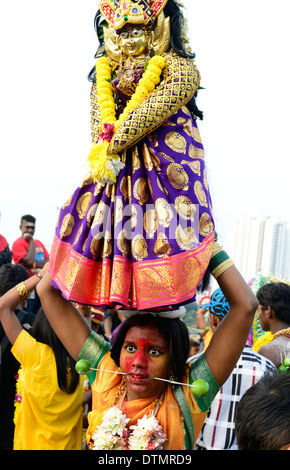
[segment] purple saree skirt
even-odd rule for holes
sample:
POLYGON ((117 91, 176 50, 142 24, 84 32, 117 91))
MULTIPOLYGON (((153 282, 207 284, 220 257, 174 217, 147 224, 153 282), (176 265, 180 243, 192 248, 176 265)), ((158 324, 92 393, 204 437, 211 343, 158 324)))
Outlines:
POLYGON ((142 310, 174 307, 195 300, 196 289, 204 275, 210 260, 214 236, 214 225, 211 203, 204 162, 204 151, 197 126, 185 105, 161 126, 123 154, 124 167, 121 171, 115 184, 103 186, 94 182, 89 174, 61 209, 50 256, 50 273, 55 287, 61 290, 64 298, 87 305, 114 306, 142 310))

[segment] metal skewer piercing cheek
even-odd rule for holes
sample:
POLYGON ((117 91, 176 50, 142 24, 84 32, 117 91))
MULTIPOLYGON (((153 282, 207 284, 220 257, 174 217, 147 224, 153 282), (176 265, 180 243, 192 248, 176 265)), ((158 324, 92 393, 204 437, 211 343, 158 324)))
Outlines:
MULTIPOLYGON (((202 396, 209 392, 209 384, 205 380, 201 379, 196 380, 191 384, 179 382, 173 380, 156 377, 152 377, 152 379, 163 381, 169 383, 173 385, 178 385, 190 387, 192 394, 198 396, 202 396)), ((81 360, 76 363, 76 371, 80 374, 87 374, 90 370, 111 373, 116 374, 123 375, 127 376, 129 374, 118 371, 114 371, 95 368, 91 368, 89 362, 85 360, 81 360)))
MULTIPOLYGON (((153 379, 170 383, 170 384, 179 385, 183 385, 191 387, 191 385, 189 384, 178 382, 177 382, 173 380, 165 379, 153 376, 152 379, 153 379)), ((128 375, 128 374, 118 371, 113 371, 101 369, 90 368, 90 370, 105 372, 117 374, 122 375, 128 375)))
POLYGON ((90 368, 90 370, 105 372, 117 374, 122 375, 128 375, 128 374, 118 371, 113 371, 101 369, 98 369, 90 368))
MULTIPOLYGON (((179 385, 183 385, 191 387, 191 385, 189 384, 178 382, 173 380, 165 379, 153 376, 152 379, 153 379, 170 383, 170 384, 179 385)), ((118 371, 113 371, 101 369, 98 369, 90 368, 90 370, 105 372, 118 374, 121 375, 128 375, 128 374, 118 371)))

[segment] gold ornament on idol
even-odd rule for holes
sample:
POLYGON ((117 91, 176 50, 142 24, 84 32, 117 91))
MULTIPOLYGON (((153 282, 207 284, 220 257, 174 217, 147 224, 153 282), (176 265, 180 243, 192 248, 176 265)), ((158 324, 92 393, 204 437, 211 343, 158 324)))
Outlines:
POLYGON ((118 175, 124 165, 120 160, 119 155, 108 155, 107 151, 111 140, 114 134, 130 113, 154 90, 156 85, 160 83, 160 79, 162 71, 166 64, 166 58, 158 55, 152 57, 149 61, 146 69, 136 88, 135 92, 126 106, 123 112, 117 120, 116 115, 116 108, 113 88, 110 82, 112 78, 112 73, 109 59, 104 56, 98 59, 95 66, 96 72, 96 80, 97 94, 100 111, 102 133, 99 134, 100 140, 96 143, 92 145, 88 158, 89 163, 94 181, 97 181, 104 185, 105 183, 114 184, 118 175))

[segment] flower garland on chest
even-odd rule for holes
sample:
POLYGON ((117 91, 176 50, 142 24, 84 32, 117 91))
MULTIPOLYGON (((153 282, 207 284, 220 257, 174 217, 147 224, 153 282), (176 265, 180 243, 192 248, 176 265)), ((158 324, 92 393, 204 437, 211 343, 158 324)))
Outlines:
POLYGON ((116 114, 116 106, 114 98, 114 91, 111 83, 112 75, 109 58, 103 56, 97 60, 95 68, 96 70, 96 81, 97 97, 100 110, 101 126, 101 131, 98 142, 92 145, 88 158, 89 165, 91 169, 94 180, 104 185, 107 183, 111 184, 115 183, 118 175, 121 170, 125 165, 120 160, 119 154, 108 155, 108 147, 115 133, 128 116, 138 105, 144 101, 160 82, 162 71, 166 64, 166 57, 158 56, 153 56, 149 61, 146 69, 136 88, 135 92, 126 106, 123 112, 117 120, 116 114))
POLYGON ((167 436, 164 432, 156 417, 156 415, 163 401, 163 395, 153 401, 148 417, 146 414, 142 418, 138 420, 137 425, 128 426, 130 419, 121 410, 123 402, 127 393, 127 389, 126 384, 122 381, 117 392, 114 404, 104 415, 101 423, 96 429, 91 438, 90 448, 93 450, 162 450, 164 442, 167 440, 167 436))

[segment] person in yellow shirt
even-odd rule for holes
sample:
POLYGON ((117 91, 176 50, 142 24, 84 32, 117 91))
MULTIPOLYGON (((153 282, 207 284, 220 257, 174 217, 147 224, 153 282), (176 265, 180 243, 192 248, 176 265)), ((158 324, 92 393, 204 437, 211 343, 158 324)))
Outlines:
POLYGON ((7 336, 12 345, 12 352, 20 364, 19 376, 17 387, 15 417, 14 450, 82 450, 82 423, 83 379, 75 372, 75 362, 62 345, 50 325, 43 310, 39 311, 36 316, 31 335, 23 329, 14 312, 19 302, 23 301, 36 286, 47 268, 43 268, 39 274, 28 279, 25 283, 20 283, 0 298, 0 320, 7 336))

